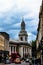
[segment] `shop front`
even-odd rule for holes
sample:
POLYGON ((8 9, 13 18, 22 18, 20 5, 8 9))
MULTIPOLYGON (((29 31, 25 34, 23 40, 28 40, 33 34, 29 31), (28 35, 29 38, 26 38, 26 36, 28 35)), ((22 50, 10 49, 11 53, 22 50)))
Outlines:
POLYGON ((6 61, 6 58, 8 54, 9 56, 9 52, 8 51, 4 51, 0 50, 0 63, 6 61))
POLYGON ((2 56, 3 52, 4 51, 0 50, 0 64, 2 61, 2 56))

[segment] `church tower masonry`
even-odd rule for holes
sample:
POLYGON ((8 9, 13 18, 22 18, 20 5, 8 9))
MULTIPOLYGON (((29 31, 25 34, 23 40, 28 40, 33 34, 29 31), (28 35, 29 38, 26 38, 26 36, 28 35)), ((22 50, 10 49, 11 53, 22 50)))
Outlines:
POLYGON ((21 30, 19 34, 19 40, 22 41, 27 41, 28 35, 26 30, 25 29, 25 24, 24 19, 22 19, 21 26, 21 30))

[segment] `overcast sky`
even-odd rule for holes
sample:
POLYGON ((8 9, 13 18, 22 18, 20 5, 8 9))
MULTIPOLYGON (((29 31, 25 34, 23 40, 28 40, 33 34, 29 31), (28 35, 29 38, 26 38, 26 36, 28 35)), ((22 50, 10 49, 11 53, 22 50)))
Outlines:
POLYGON ((20 25, 22 21, 22 17, 24 17, 24 19, 26 26, 26 30, 28 34, 28 41, 31 41, 36 39, 37 30, 38 24, 38 22, 39 18, 38 20, 40 8, 41 2, 43 0, 0 0, 0 32, 3 31, 4 32, 8 32, 6 33, 10 34, 10 38, 12 39, 16 39, 17 40, 18 39, 18 35, 20 31, 21 26, 20 25))

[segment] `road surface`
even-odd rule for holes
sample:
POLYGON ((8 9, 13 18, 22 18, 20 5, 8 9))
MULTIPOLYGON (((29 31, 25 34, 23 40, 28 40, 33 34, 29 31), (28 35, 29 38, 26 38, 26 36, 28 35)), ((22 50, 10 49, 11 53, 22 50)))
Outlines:
POLYGON ((0 64, 3 65, 29 65, 29 63, 23 62, 21 64, 17 64, 13 63, 9 64, 0 64))

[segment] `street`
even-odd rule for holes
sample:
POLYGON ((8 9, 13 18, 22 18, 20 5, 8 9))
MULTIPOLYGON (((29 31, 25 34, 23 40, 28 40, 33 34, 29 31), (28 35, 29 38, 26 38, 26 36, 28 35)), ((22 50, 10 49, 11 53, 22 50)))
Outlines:
POLYGON ((29 63, 25 63, 17 64, 13 63, 11 64, 6 64, 9 65, 29 65, 29 63))
POLYGON ((3 65, 29 65, 29 63, 23 62, 21 64, 17 64, 13 63, 9 64, 0 64, 3 65))

